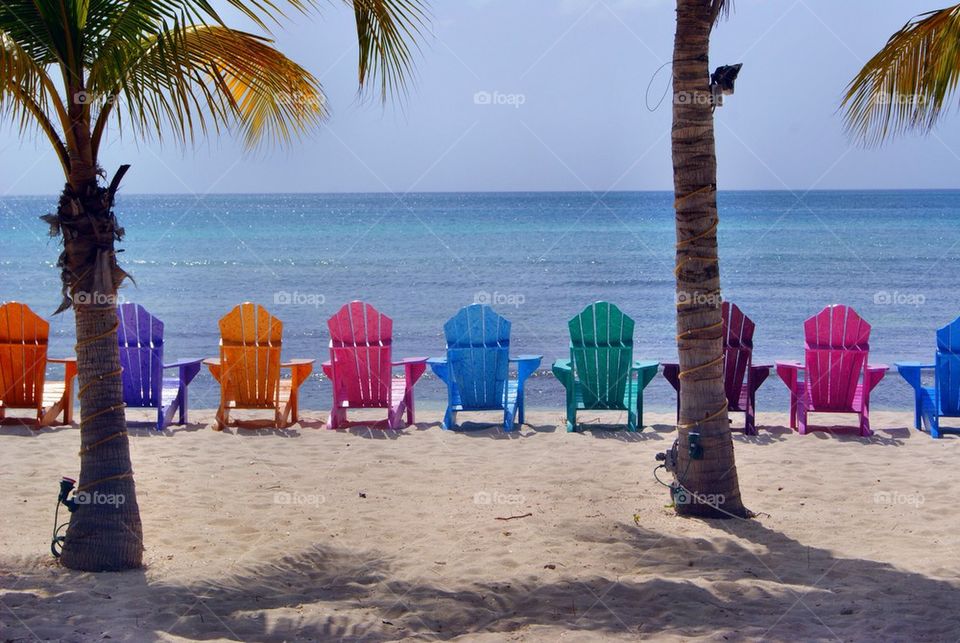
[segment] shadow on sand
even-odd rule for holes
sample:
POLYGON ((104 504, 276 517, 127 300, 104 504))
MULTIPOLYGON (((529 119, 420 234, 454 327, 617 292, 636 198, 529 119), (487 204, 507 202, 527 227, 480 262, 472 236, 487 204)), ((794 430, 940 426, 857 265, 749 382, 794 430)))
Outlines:
POLYGON ((159 640, 164 633, 201 639, 258 640, 386 640, 404 637, 446 639, 481 632, 535 634, 537 625, 601 634, 700 636, 788 639, 802 631, 818 639, 867 640, 893 639, 936 640, 956 639, 955 607, 960 591, 956 584, 901 569, 875 560, 838 557, 828 550, 790 538, 755 521, 713 521, 717 536, 710 539, 666 536, 632 524, 619 523, 613 533, 595 523, 571 525, 568 536, 587 546, 604 548, 606 564, 592 575, 567 573, 563 565, 547 570, 548 555, 515 577, 477 583, 446 581, 435 573, 412 574, 382 552, 339 548, 325 543, 258 564, 239 564, 230 576, 182 582, 153 582, 142 572, 108 575, 77 574, 40 564, 7 568, 0 576, 5 626, 0 632, 6 639, 42 637, 67 623, 82 638, 110 630, 116 639, 118 625, 97 619, 105 611, 137 628, 128 634, 138 640, 159 640))

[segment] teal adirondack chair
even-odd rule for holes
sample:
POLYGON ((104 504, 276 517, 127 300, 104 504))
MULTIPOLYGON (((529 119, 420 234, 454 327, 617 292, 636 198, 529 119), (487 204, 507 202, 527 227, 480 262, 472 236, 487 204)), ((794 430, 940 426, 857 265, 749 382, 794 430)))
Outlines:
POLYGON ((628 411, 628 431, 636 431, 642 427, 643 390, 658 372, 659 363, 655 361, 633 361, 633 340, 634 322, 616 306, 607 302, 597 302, 588 306, 568 323, 571 339, 569 360, 556 360, 552 372, 566 389, 567 431, 576 431, 576 413, 582 410, 611 410, 628 411))

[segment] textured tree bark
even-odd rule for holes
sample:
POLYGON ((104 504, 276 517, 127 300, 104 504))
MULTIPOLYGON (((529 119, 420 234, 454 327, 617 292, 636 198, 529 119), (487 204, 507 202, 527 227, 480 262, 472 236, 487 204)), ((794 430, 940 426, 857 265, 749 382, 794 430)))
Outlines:
POLYGON ((119 372, 119 352, 115 330, 117 318, 113 306, 75 305, 77 341, 77 357, 81 412, 81 457, 77 499, 86 500, 71 516, 61 559, 62 563, 69 568, 86 571, 114 571, 137 568, 142 565, 142 530, 132 469, 122 399, 122 382, 119 372), (102 410, 107 410, 91 419, 84 419, 102 410))
MULTIPOLYGON (((116 262, 114 243, 123 236, 112 211, 114 195, 125 166, 108 189, 98 185, 96 163, 90 148, 89 108, 75 98, 70 105, 71 133, 69 180, 61 196, 57 213, 43 218, 51 225, 51 232, 62 236, 64 247, 58 262, 64 289, 64 300, 60 310, 72 305, 75 311, 81 428, 80 471, 76 498, 79 507, 71 514, 60 561, 68 568, 86 571, 116 571, 141 567, 142 563, 142 530, 126 430, 120 360, 117 336, 116 293, 125 275, 116 262)), ((72 97, 83 91, 83 84, 78 82, 67 89, 72 97)))
POLYGON ((718 222, 714 126, 709 83, 709 41, 714 17, 711 0, 677 0, 677 22, 673 63, 673 109, 672 152, 674 172, 677 244, 676 259, 677 337, 682 384, 681 391, 677 478, 685 492, 674 495, 678 514, 709 517, 748 516, 740 495, 723 381, 722 325, 717 235, 718 222), (702 459, 691 459, 689 452, 689 433, 699 431, 703 454, 702 459))

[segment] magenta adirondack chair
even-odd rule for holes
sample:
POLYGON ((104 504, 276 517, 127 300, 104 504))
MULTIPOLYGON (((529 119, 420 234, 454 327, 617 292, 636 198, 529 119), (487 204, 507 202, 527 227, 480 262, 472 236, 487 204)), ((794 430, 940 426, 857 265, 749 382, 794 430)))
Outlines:
MULTIPOLYGON (((724 385, 730 411, 745 413, 744 434, 749 435, 756 435, 755 418, 756 405, 755 400, 756 392, 770 374, 771 365, 756 365, 752 364, 754 322, 742 312, 738 305, 723 301, 722 308, 724 350, 724 385)), ((675 363, 665 363, 663 372, 664 376, 678 393, 677 402, 677 419, 679 422, 681 382, 679 376, 679 365, 675 363)))
POLYGON ((407 424, 415 424, 414 386, 426 369, 427 357, 410 358, 394 362, 392 356, 392 320, 371 305, 357 300, 345 305, 327 321, 330 334, 330 360, 323 364, 324 373, 331 381, 333 389, 333 405, 328 422, 328 428, 337 429, 348 425, 346 409, 374 408, 387 410, 387 426, 392 429, 404 428, 403 419, 405 413, 407 424), (404 366, 404 379, 393 379, 393 369, 397 366, 404 366))
POLYGON ((862 436, 872 435, 869 423, 869 397, 872 390, 882 379, 889 367, 883 364, 872 365, 868 364, 870 327, 850 306, 832 304, 804 322, 805 344, 805 363, 776 361, 777 373, 789 389, 791 397, 790 426, 803 435, 808 431, 807 415, 812 412, 835 413, 856 413, 860 420, 859 430, 862 436))

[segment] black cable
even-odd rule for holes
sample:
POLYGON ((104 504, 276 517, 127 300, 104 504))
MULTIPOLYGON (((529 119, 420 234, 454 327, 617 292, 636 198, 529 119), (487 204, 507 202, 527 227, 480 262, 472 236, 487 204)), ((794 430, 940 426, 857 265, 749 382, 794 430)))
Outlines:
POLYGON ((657 472, 660 468, 666 469, 665 465, 661 464, 656 467, 653 471, 653 476, 657 482, 666 487, 671 488, 670 484, 664 482, 658 477, 657 472))
POLYGON ((60 558, 65 540, 65 536, 58 536, 59 532, 65 527, 69 525, 69 521, 58 526, 58 515, 60 503, 59 499, 58 499, 55 511, 54 526, 51 544, 51 553, 56 558, 60 558))
POLYGON ((662 69, 668 65, 673 65, 673 60, 663 63, 660 67, 659 66, 651 77, 645 92, 645 99, 646 107, 649 112, 654 112, 659 109, 665 99, 670 88, 670 84, 667 85, 660 99, 655 107, 651 108, 649 100, 649 92, 653 82, 662 69))

